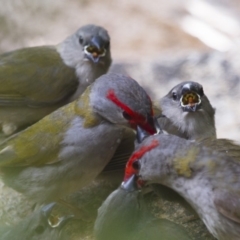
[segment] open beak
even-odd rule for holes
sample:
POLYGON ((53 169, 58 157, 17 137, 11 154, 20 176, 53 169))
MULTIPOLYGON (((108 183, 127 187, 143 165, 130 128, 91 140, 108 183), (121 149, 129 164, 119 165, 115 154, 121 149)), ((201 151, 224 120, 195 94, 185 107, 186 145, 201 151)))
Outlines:
POLYGON ((61 228, 71 219, 75 217, 73 214, 72 215, 62 216, 61 217, 55 216, 50 216, 48 220, 48 222, 49 226, 53 228, 57 228, 57 227, 61 228))
POLYGON ((195 112, 201 108, 201 99, 200 95, 199 95, 195 92, 190 91, 182 95, 181 99, 180 97, 180 102, 182 110, 185 112, 195 112))
POLYGON ((98 63, 101 57, 104 57, 106 54, 106 50, 104 46, 104 42, 102 38, 98 36, 94 36, 91 40, 89 44, 84 47, 84 49, 85 57, 94 63, 98 63))
POLYGON ((51 203, 42 207, 41 211, 43 215, 46 219, 48 223, 48 224, 51 228, 62 227, 66 224, 68 220, 74 218, 74 215, 70 215, 64 216, 61 217, 56 215, 52 215, 52 211, 54 207, 56 204, 56 202, 52 202, 54 203, 51 203))

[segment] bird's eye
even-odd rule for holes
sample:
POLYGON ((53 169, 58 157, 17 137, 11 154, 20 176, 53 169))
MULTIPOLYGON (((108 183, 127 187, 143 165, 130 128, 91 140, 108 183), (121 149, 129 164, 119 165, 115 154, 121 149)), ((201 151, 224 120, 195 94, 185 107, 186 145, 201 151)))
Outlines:
POLYGON ((40 234, 42 234, 44 231, 44 226, 40 225, 35 228, 35 233, 40 234))
POLYGON ((79 43, 82 44, 83 44, 83 39, 80 35, 79 39, 79 43))
POLYGON ((124 118, 128 120, 131 120, 132 119, 130 115, 124 111, 123 113, 122 113, 124 118))
POLYGON ((176 92, 172 92, 172 96, 173 100, 177 100, 177 96, 176 92))
POLYGON ((132 163, 132 165, 133 169, 138 170, 140 170, 140 165, 139 161, 136 161, 132 163))

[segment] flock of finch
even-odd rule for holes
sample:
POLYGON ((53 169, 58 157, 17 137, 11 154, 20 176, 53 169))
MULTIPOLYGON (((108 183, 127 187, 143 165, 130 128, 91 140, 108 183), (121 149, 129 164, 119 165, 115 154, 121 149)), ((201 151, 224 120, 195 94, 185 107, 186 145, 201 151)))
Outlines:
POLYGON ((71 239, 70 235, 64 237, 62 229, 66 227, 72 219, 84 218, 86 211, 77 209, 63 198, 82 189, 91 183, 96 177, 105 172, 121 173, 122 178, 117 189, 108 196, 99 209, 94 226, 94 237, 98 240, 186 240, 191 239, 182 226, 165 219, 156 219, 145 209, 144 189, 150 188, 152 184, 165 185, 183 197, 190 205, 204 223, 211 234, 218 240, 240 240, 240 146, 227 139, 217 139, 214 118, 215 110, 211 105, 200 84, 191 81, 182 83, 176 86, 165 96, 153 106, 150 98, 142 87, 130 77, 115 73, 106 73, 111 65, 110 38, 105 28, 93 25, 85 25, 58 45, 25 48, 2 54, 0 58, 0 123, 4 139, 0 144, 0 177, 6 185, 21 193, 41 206, 19 224, 4 231, 0 236, 0 240, 71 239), (71 209, 73 214, 53 216, 52 212, 56 205, 71 209))

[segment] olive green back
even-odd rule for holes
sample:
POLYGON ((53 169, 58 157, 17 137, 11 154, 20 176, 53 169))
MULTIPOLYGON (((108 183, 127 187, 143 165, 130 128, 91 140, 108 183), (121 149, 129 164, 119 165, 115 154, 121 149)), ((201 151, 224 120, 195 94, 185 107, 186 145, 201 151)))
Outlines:
POLYGON ((43 46, 39 47, 25 48, 3 54, 0 57, 0 105, 13 105, 13 106, 21 104, 25 105, 40 106, 46 104, 53 103, 53 104, 71 95, 76 89, 78 85, 78 80, 75 74, 75 69, 66 66, 63 62, 59 54, 54 46, 43 46))

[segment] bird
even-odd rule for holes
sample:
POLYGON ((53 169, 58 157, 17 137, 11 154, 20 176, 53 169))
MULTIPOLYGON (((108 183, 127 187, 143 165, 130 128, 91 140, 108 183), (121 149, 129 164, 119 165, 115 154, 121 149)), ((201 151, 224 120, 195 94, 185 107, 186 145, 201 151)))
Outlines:
POLYGON ((187 81, 189 82, 184 82, 177 85, 165 96, 160 100, 161 114, 165 116, 159 118, 160 129, 161 128, 168 133, 171 134, 200 143, 213 150, 224 153, 240 161, 240 148, 239 144, 230 139, 224 138, 217 138, 216 134, 216 130, 214 117, 215 111, 207 97, 204 93, 203 86, 197 82, 187 81))
MULTIPOLYGON (((202 85, 196 82, 188 81, 189 82, 184 82, 177 85, 165 96, 160 100, 161 114, 165 116, 159 119, 159 123, 162 129, 171 134, 173 134, 183 138, 192 140, 214 150, 224 153, 231 157, 233 157, 240 162, 240 148, 238 144, 229 139, 221 138, 222 139, 217 138, 214 117, 215 111, 204 92, 202 85)), ((167 200, 180 202, 191 211, 191 209, 177 194, 166 187, 161 185, 157 185, 153 184, 152 187, 157 194, 167 200)))
POLYGON ((219 240, 224 240, 228 239, 235 240, 240 239, 240 221, 239 214, 240 204, 239 200, 240 196, 240 163, 233 158, 225 154, 213 150, 204 146, 173 135, 161 134, 147 137, 139 146, 132 155, 127 164, 125 175, 125 181, 135 174, 139 177, 138 182, 141 186, 153 183, 162 184, 172 189, 182 196, 193 208, 204 223, 212 235, 219 240))
POLYGON ((18 239, 27 240, 60 240, 59 235, 61 235, 61 232, 65 227, 68 223, 70 221, 74 218, 74 215, 72 214, 60 216, 55 216, 51 214, 56 203, 51 203, 46 205, 39 210, 35 211, 29 216, 26 217, 17 224, 13 226, 8 226, 5 231, 0 235, 0 240, 20 240, 18 239))
POLYGON ((91 85, 87 89, 78 99, 60 108, 26 129, 7 138, 4 142, 0 143, 0 175, 6 185, 25 195, 27 197, 40 204, 45 204, 56 201, 66 195, 77 190, 90 183, 104 168, 109 161, 113 156, 122 139, 125 129, 134 129, 139 125, 150 134, 154 134, 156 130, 153 118, 152 104, 151 100, 145 91, 136 81, 129 77, 119 74, 110 73, 101 76, 91 85))
POLYGON ((215 115, 215 108, 213 108, 208 98, 204 93, 203 86, 196 82, 190 81, 186 81, 177 85, 170 90, 169 93, 160 99, 159 103, 155 103, 161 110, 160 114, 159 123, 162 129, 168 133, 173 134, 186 139, 193 140, 200 140, 211 137, 212 139, 216 138, 215 115))
MULTIPOLYGON (((207 139, 216 140, 215 115, 215 111, 207 97, 204 93, 203 86, 197 82, 189 81, 185 81, 172 88, 168 94, 163 97, 158 101, 153 102, 153 108, 154 114, 158 121, 161 130, 165 131, 167 133, 176 135, 180 137, 194 141, 203 141, 207 144, 207 139)), ((126 157, 118 155, 111 160, 104 170, 105 171, 113 171, 117 169, 122 170, 124 169, 128 159, 133 151, 134 147, 128 152, 120 150, 126 157)), ((169 190, 162 186, 156 186, 152 185, 157 193, 162 195, 166 191, 164 198, 170 196, 172 191, 169 190), (160 188, 164 188, 163 192, 160 188)), ((126 145, 134 141, 135 135, 128 134, 125 138, 126 145)), ((176 193, 173 194, 173 200, 176 196, 176 193)), ((125 148, 124 144, 121 148, 125 148)))
POLYGON ((235 141, 230 139, 224 138, 219 138, 215 139, 210 137, 197 142, 196 142, 209 148, 220 153, 223 153, 229 156, 230 157, 235 159, 235 160, 240 162, 240 144, 235 141))
POLYGON ((118 176, 114 173, 102 173, 92 182, 87 186, 82 189, 67 196, 66 200, 70 205, 60 204, 55 202, 48 204, 43 207, 37 208, 30 215, 23 218, 18 223, 11 226, 0 226, 0 240, 15 240, 19 239, 24 240, 31 240, 35 239, 40 240, 73 240, 80 239, 86 236, 92 235, 93 224, 97 215, 97 210, 110 193, 117 188, 122 179, 122 174, 118 176), (80 211, 84 209, 87 215, 83 217, 79 218, 78 213, 76 215, 76 210, 80 211))
POLYGON ((168 240, 189 240, 191 239, 183 227, 166 219, 158 219, 153 216, 152 215, 147 208, 147 204, 142 193, 137 185, 136 177, 133 175, 126 181, 121 184, 120 187, 110 194, 100 207, 98 213, 94 226, 94 234, 96 240, 113 240, 111 239, 120 240, 153 240, 157 239, 168 240))
POLYGON ((0 82, 1 86, 0 93, 0 126, 3 136, 9 136, 33 124, 58 108, 74 100, 83 93, 85 89, 99 77, 107 72, 111 64, 110 37, 106 29, 92 24, 88 24, 81 27, 74 33, 56 45, 46 46, 40 46, 24 48, 9 52, 4 53, 0 55, 0 82))
MULTIPOLYGON (((217 138, 216 136, 214 120, 214 109, 211 104, 207 98, 203 93, 203 87, 199 83, 193 82, 183 82, 172 89, 166 96, 162 98, 161 103, 162 103, 161 108, 164 113, 168 116, 168 118, 164 117, 160 119, 159 123, 161 128, 170 133, 193 141, 197 144, 203 145, 209 148, 213 151, 217 151, 218 153, 222 153, 240 162, 240 148, 239 144, 234 141, 230 139, 222 138, 217 138), (198 96, 202 96, 199 108, 202 115, 196 114, 196 112, 191 112, 187 113, 189 116, 178 123, 178 130, 173 128, 172 122, 173 123, 179 120, 181 109, 180 105, 181 105, 170 99, 177 95, 176 99, 181 99, 177 101, 181 101, 185 95, 189 94, 188 88, 190 90, 196 92, 192 94, 198 94, 198 96), (191 130, 191 134, 182 134, 182 129, 186 129, 187 126, 196 126, 191 130), (212 121, 206 121, 209 117, 212 121), (207 124, 207 122, 212 122, 212 124, 207 124), (167 121, 169 123, 165 125, 167 121), (187 136, 191 136, 190 138, 187 136)), ((196 213, 182 197, 174 191, 165 186, 158 184, 152 184, 151 187, 156 194, 162 198, 169 201, 173 202, 177 202, 186 208, 187 208, 195 217, 196 213)), ((195 111, 198 106, 194 106, 195 111)), ((191 105, 187 107, 191 109, 191 105)), ((189 131, 187 129, 186 133, 189 131)))
MULTIPOLYGON (((210 139, 212 140, 216 139, 215 114, 215 108, 213 108, 209 100, 205 94, 203 87, 200 83, 192 81, 185 81, 175 86, 164 96, 157 102, 155 102, 155 113, 160 116, 158 120, 161 129, 169 134, 173 134, 180 137, 194 141, 203 141, 207 142, 206 139, 210 139)), ((195 216, 195 213, 187 203, 175 192, 165 186, 157 184, 152 184, 151 187, 157 195, 166 200, 171 201, 178 202, 193 213, 195 216)))

